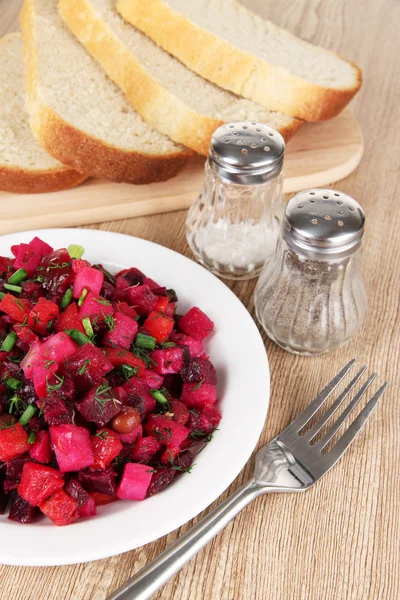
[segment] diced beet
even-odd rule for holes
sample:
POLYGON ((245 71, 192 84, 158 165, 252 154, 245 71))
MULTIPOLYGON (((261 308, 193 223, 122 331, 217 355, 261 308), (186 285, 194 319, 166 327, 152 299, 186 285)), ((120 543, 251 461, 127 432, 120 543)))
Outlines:
POLYGON ((0 515, 3 515, 7 507, 8 503, 8 495, 5 491, 4 486, 4 482, 6 474, 6 465, 3 463, 4 464, 0 464, 0 515))
POLYGON ((117 457, 121 451, 123 446, 119 437, 113 430, 104 428, 96 432, 96 435, 91 437, 91 442, 95 460, 89 469, 94 470, 98 469, 100 470, 104 469, 111 463, 113 459, 117 457))
POLYGON ((119 312, 133 319, 138 316, 134 308, 128 305, 127 302, 123 301, 118 301, 113 304, 113 306, 116 312, 119 312))
POLYGON ((26 432, 19 422, 14 425, 1 430, 0 431, 0 461, 5 462, 10 460, 28 451, 29 447, 28 436, 26 432))
POLYGON ((132 458, 134 462, 139 463, 146 463, 153 458, 156 453, 163 447, 158 440, 151 436, 148 437, 143 437, 138 441, 133 449, 132 454, 132 458))
POLYGON ((139 501, 144 500, 153 474, 153 469, 146 465, 135 463, 127 463, 124 467, 122 477, 116 493, 118 498, 122 499, 126 499, 139 501))
POLYGON ((39 399, 46 398, 52 386, 58 386, 63 380, 56 378, 55 373, 57 369, 57 365, 48 360, 47 362, 40 357, 35 363, 33 371, 33 380, 35 391, 39 399))
POLYGON ((153 435, 161 443, 167 446, 176 447, 180 446, 181 442, 187 438, 189 434, 189 429, 173 420, 165 415, 151 415, 145 427, 147 433, 153 435))
POLYGON ((174 318, 175 313, 176 309, 176 302, 169 302, 166 307, 164 313, 165 311, 166 316, 171 317, 169 318, 174 318))
POLYGON ((145 369, 145 365, 144 361, 137 357, 132 353, 122 348, 104 348, 103 350, 105 355, 114 367, 117 368, 125 364, 130 365, 128 366, 138 367, 139 372, 138 373, 139 377, 141 377, 145 369))
POLYGON ((80 269, 84 267, 90 267, 90 263, 87 261, 83 259, 73 259, 72 262, 72 269, 75 275, 76 274, 77 274, 80 269))
POLYGON ((0 257, 0 274, 6 274, 13 270, 14 259, 12 259, 8 257, 0 257))
POLYGON ((161 464, 169 466, 174 465, 175 461, 175 460, 179 454, 181 448, 177 447, 167 447, 162 454, 161 459, 161 464))
POLYGON ((52 454, 50 442, 50 436, 48 431, 42 430, 38 432, 34 445, 30 445, 29 452, 30 456, 38 462, 46 464, 50 462, 52 457, 52 454))
POLYGON ((76 272, 73 288, 73 294, 74 298, 79 299, 85 289, 86 290, 92 292, 95 296, 99 296, 101 289, 103 285, 104 277, 103 273, 99 270, 91 267, 83 266, 76 272))
POLYGON ((217 381, 217 376, 216 371, 214 367, 210 361, 202 358, 193 358, 189 364, 183 366, 180 372, 182 379, 186 382, 190 383, 203 381, 205 383, 216 385, 217 381))
POLYGON ((215 385, 204 383, 198 382, 200 383, 184 383, 181 395, 180 400, 190 407, 202 409, 206 404, 214 404, 217 398, 215 385))
POLYGON ((135 286, 142 285, 144 281, 145 277, 143 273, 139 269, 132 267, 133 268, 123 270, 116 275, 122 277, 127 281, 129 286, 135 286))
POLYGON ((191 434, 196 431, 200 431, 200 411, 196 409, 190 409, 189 412, 189 419, 187 423, 187 427, 189 428, 191 434))
MULTIPOLYGON (((57 383, 56 387, 52 389, 53 388, 48 389, 48 396, 50 397, 59 396, 63 398, 61 399, 68 400, 73 400, 75 395, 75 386, 72 378, 65 375, 62 375, 59 380, 58 378, 56 383, 57 383)), ((65 367, 65 365, 62 366, 65 367)))
POLYGON ((8 519, 20 523, 32 523, 38 515, 38 511, 36 507, 32 505, 24 499, 20 497, 16 491, 14 491, 11 496, 10 510, 9 511, 8 519))
POLYGON ((65 332, 60 332, 48 337, 42 345, 42 355, 47 360, 52 360, 59 364, 75 355, 79 347, 65 332))
POLYGON ((59 526, 67 525, 75 521, 78 515, 77 513, 78 503, 63 490, 58 490, 47 500, 40 504, 40 510, 51 519, 53 523, 59 526))
POLYGON ((155 338, 158 343, 161 343, 167 340, 171 333, 174 327, 174 320, 159 312, 151 311, 143 324, 143 328, 147 333, 155 338))
POLYGON ((157 296, 153 293, 148 285, 141 285, 128 288, 127 292, 129 304, 131 304, 139 315, 150 313, 152 311, 153 311, 157 303, 157 296))
POLYGON ((163 382, 163 377, 157 373, 153 371, 146 369, 143 374, 142 376, 142 380, 147 384, 149 388, 154 389, 158 389, 162 386, 163 382))
POLYGON ((122 404, 127 404, 127 400, 128 394, 126 390, 121 386, 115 386, 117 387, 113 387, 113 392, 116 398, 116 399, 120 400, 122 404))
POLYGON ((40 335, 46 335, 51 331, 52 327, 58 318, 59 316, 59 308, 57 304, 41 297, 29 313, 28 318, 28 326, 36 333, 40 335))
POLYGON ((83 485, 86 490, 90 492, 96 492, 110 496, 114 496, 116 487, 116 474, 113 468, 110 466, 101 471, 81 471, 78 475, 79 482, 83 485))
POLYGON ((116 347, 120 347, 129 350, 130 347, 138 331, 138 325, 136 321, 120 312, 116 312, 114 315, 114 328, 110 331, 107 332, 103 338, 103 343, 105 346, 116 347))
POLYGON ((187 470, 193 463, 194 458, 193 454, 189 451, 185 451, 180 453, 175 462, 175 464, 183 468, 181 469, 183 470, 187 470))
POLYGON ((106 299, 111 301, 113 299, 115 291, 115 287, 105 280, 102 287, 100 291, 100 295, 106 299))
POLYGON ((114 311, 113 307, 109 301, 96 295, 91 292, 89 292, 84 301, 79 311, 79 318, 82 319, 88 316, 94 323, 97 319, 98 322, 104 322, 105 317, 112 315, 114 311))
POLYGON ((200 429, 207 433, 212 433, 219 424, 222 417, 220 413, 214 406, 207 404, 203 409, 200 416, 200 429))
POLYGON ((58 319, 55 324, 54 328, 56 332, 63 332, 70 329, 76 329, 82 333, 86 333, 85 332, 82 322, 79 316, 79 311, 78 307, 76 303, 70 303, 67 307, 60 315, 58 319))
POLYGON ((0 302, 0 311, 4 312, 9 316, 16 321, 20 323, 26 322, 32 306, 30 302, 26 299, 16 297, 11 294, 7 293, 0 302))
POLYGON ((123 387, 128 392, 128 397, 125 403, 137 409, 142 418, 154 411, 156 405, 156 401, 150 393, 147 383, 132 377, 123 387))
POLYGON ((115 502, 117 499, 116 495, 112 496, 96 492, 91 492, 90 495, 94 502, 96 507, 106 505, 110 503, 115 502))
POLYGON ((24 464, 30 459, 28 454, 24 454, 7 461, 6 466, 6 475, 8 479, 20 480, 21 478, 24 464))
POLYGON ((4 482, 4 490, 6 494, 10 494, 10 493, 18 488, 19 482, 18 480, 9 478, 6 478, 4 482))
POLYGON ((23 370, 26 377, 32 379, 34 367, 37 362, 42 359, 41 348, 42 344, 38 341, 33 343, 28 352, 25 356, 21 363, 21 367, 23 370))
POLYGON ((76 479, 71 479, 65 487, 65 491, 76 501, 78 505, 77 512, 80 517, 93 516, 97 514, 96 505, 94 499, 90 495, 81 485, 76 479))
POLYGON ((19 495, 33 506, 37 506, 59 489, 63 487, 64 481, 60 472, 50 467, 35 463, 27 462, 24 465, 21 480, 18 489, 19 495))
POLYGON ((46 423, 50 426, 72 423, 72 419, 74 410, 72 403, 68 403, 64 401, 61 397, 49 397, 44 400, 42 407, 43 412, 46 423))
POLYGON ((59 467, 62 472, 78 471, 92 465, 94 461, 94 456, 90 439, 90 435, 87 429, 73 424, 62 424, 64 425, 51 426, 49 430, 51 439, 54 449, 59 467))
POLYGON ((113 366, 102 351, 92 344, 86 344, 77 350, 74 356, 69 360, 68 367, 69 372, 78 390, 88 390, 101 381, 105 374, 112 370, 113 366))
POLYGON ((121 411, 122 403, 116 398, 106 380, 104 380, 95 388, 91 388, 86 394, 80 402, 76 403, 76 408, 87 421, 92 422, 101 427, 102 427, 121 411))
POLYGON ((185 334, 201 341, 207 337, 214 329, 214 324, 201 309, 197 307, 193 307, 179 320, 179 327, 185 334))
POLYGON ((155 372, 161 375, 179 373, 182 368, 184 363, 183 358, 183 350, 179 347, 171 347, 171 348, 156 350, 151 353, 150 358, 154 361, 155 365, 153 367, 155 372))
POLYGON ((179 374, 169 374, 164 377, 163 387, 165 387, 171 396, 175 398, 179 397, 181 393, 183 385, 183 382, 179 374))
POLYGON ((203 352, 203 345, 201 341, 194 338, 186 335, 182 333, 173 332, 170 337, 170 340, 179 345, 184 346, 188 348, 190 353, 190 357, 193 358, 200 356, 203 352))
POLYGON ((122 443, 136 444, 138 440, 142 437, 143 430, 142 425, 137 426, 132 432, 124 434, 118 434, 120 439, 122 443))
POLYGON ((125 302, 128 298, 128 294, 129 284, 125 278, 116 276, 116 280, 115 287, 114 300, 117 301, 125 302))
POLYGON ((177 472, 175 469, 169 468, 161 468, 153 473, 150 484, 147 491, 147 497, 150 497, 164 490, 171 482, 175 476, 177 472))
POLYGON ((162 288, 156 281, 151 278, 144 276, 143 283, 148 285, 155 294, 158 290, 162 289, 164 292, 165 293, 166 292, 166 288, 162 288))
POLYGON ((67 250, 65 248, 54 251, 43 260, 42 265, 44 267, 44 271, 42 271, 43 281, 42 283, 43 289, 49 293, 63 295, 70 286, 73 281, 74 275, 71 264, 71 260, 67 250))
POLYGON ((33 275, 33 274, 39 266, 43 257, 52 252, 53 250, 50 246, 38 238, 36 237, 28 244, 22 243, 17 246, 12 246, 11 249, 16 259, 14 263, 14 269, 16 270, 22 268, 26 270, 29 276, 33 275))
MULTIPOLYGON (((155 311, 165 313, 167 307, 169 302, 169 300, 168 296, 164 296, 160 295, 158 298, 157 303, 155 307, 155 311)), ((152 291, 157 295, 158 295, 156 289, 152 291)))
POLYGON ((38 341, 38 336, 34 333, 32 331, 29 327, 25 326, 22 326, 22 324, 17 324, 15 325, 14 325, 13 329, 16 333, 20 341, 24 342, 28 347, 29 348, 33 343, 38 341))
POLYGON ((188 422, 189 418, 189 411, 187 405, 182 402, 178 400, 173 399, 169 401, 169 412, 173 414, 172 419, 178 423, 184 425, 188 422))

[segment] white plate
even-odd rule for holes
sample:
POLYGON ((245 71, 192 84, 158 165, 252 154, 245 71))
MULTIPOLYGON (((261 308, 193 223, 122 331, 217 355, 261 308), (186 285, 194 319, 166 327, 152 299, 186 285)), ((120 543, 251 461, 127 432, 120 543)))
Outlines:
POLYGON ((0 255, 9 257, 11 245, 30 241, 36 234, 55 248, 65 247, 72 243, 84 245, 86 251, 84 257, 94 263, 101 263, 113 272, 135 265, 162 285, 175 289, 179 298, 178 311, 183 314, 191 305, 198 305, 215 323, 215 332, 205 345, 219 376, 218 390, 223 419, 213 439, 195 460, 196 464, 191 474, 182 474, 162 493, 142 502, 120 501, 99 508, 96 517, 78 521, 67 527, 57 527, 45 518, 35 524, 25 525, 8 521, 5 516, 0 516, 0 562, 4 564, 30 566, 45 566, 70 564, 100 559, 131 550, 160 538, 196 516, 222 494, 239 473, 251 455, 262 430, 269 403, 269 368, 264 345, 255 324, 247 310, 233 293, 218 279, 202 267, 187 258, 164 247, 134 237, 101 231, 80 229, 52 229, 7 235, 0 238, 0 255))

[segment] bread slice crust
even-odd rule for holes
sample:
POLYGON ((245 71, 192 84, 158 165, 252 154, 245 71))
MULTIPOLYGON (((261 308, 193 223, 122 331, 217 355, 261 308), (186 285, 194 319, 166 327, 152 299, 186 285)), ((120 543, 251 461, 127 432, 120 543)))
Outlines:
MULTIPOLYGON (((135 110, 151 125, 161 131, 175 141, 183 144, 204 155, 208 155, 210 140, 213 132, 227 121, 201 114, 189 106, 177 96, 162 86, 146 69, 109 26, 94 9, 89 0, 60 0, 59 6, 60 14, 67 25, 94 58, 98 61, 114 82, 120 87, 135 110)), ((287 142, 303 123, 297 119, 290 119, 288 124, 277 128, 287 142)))
POLYGON ((20 17, 24 43, 24 57, 26 68, 26 87, 31 127, 42 146, 53 156, 65 165, 86 173, 93 177, 108 179, 112 181, 142 184, 167 180, 183 169, 194 154, 191 150, 185 149, 163 154, 157 154, 127 150, 116 147, 77 128, 63 119, 51 108, 44 103, 38 90, 37 71, 37 52, 35 46, 35 30, 34 26, 35 8, 35 0, 25 0, 20 17))
MULTIPOLYGON (((47 193, 61 190, 76 186, 88 177, 83 174, 62 165, 52 167, 40 168, 29 168, 16 164, 12 164, 3 160, 0 153, 0 190, 15 193, 47 193)), ((17 44, 17 48, 22 42, 20 33, 15 32, 7 35, 0 41, 0 54, 6 44, 11 44, 13 49, 17 44)), ((27 114, 22 116, 25 117, 27 122, 28 118, 27 114)), ((21 62, 21 71, 23 66, 21 62)))
POLYGON ((245 51, 212 33, 203 29, 171 8, 161 0, 117 0, 117 10, 127 21, 146 34, 164 49, 200 75, 223 88, 249 99, 269 109, 309 121, 325 120, 336 116, 347 104, 363 84, 361 70, 354 64, 336 55, 354 68, 355 82, 350 88, 336 89, 316 84, 291 74, 282 67, 272 65, 263 59, 245 51))

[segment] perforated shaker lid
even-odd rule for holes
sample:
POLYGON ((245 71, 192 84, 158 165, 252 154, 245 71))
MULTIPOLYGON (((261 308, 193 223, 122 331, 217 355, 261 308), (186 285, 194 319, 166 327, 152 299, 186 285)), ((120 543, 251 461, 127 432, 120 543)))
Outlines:
POLYGON ((359 247, 364 231, 365 216, 362 208, 359 203, 350 196, 337 190, 316 188, 298 193, 290 199, 286 207, 283 223, 283 237, 289 245, 307 255, 336 256, 346 256, 351 254, 359 247))
POLYGON ((209 154, 209 166, 222 177, 236 184, 250 185, 263 183, 276 176, 281 171, 284 157, 285 145, 284 139, 278 131, 264 124, 253 121, 230 122, 218 128, 212 136, 209 154))

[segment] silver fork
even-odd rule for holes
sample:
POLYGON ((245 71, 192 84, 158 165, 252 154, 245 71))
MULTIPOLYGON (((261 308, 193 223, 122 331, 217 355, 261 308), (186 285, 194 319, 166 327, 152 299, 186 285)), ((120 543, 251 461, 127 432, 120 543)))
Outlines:
POLYGON ((324 454, 322 452, 361 399, 376 376, 375 372, 368 378, 338 418, 318 442, 310 444, 349 395, 365 371, 365 366, 360 370, 331 406, 311 428, 302 435, 300 433, 315 414, 324 404, 354 365, 356 359, 352 359, 294 421, 272 441, 257 453, 255 471, 253 477, 235 493, 218 506, 107 599, 110 600, 148 600, 158 590, 227 525, 244 507, 261 494, 276 492, 298 492, 307 490, 333 467, 344 453, 360 431, 388 386, 386 381, 373 396, 350 426, 338 440, 330 451, 324 454))

